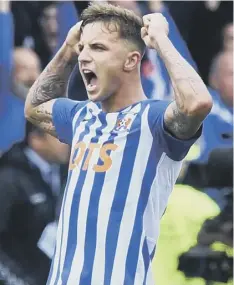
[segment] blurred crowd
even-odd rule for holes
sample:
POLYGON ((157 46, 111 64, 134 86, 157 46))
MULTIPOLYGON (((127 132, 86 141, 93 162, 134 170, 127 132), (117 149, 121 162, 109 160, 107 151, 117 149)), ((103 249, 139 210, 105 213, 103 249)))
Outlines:
MULTIPOLYGON (((192 1, 109 1, 132 10, 141 16, 159 11, 165 16, 169 24, 169 37, 173 44, 185 59, 196 69, 203 79, 213 98, 213 109, 204 122, 202 136, 192 148, 187 157, 176 186, 170 199, 168 208, 162 219, 160 236, 154 265, 155 269, 155 278, 160 285, 176 285, 231 284, 232 276, 232 249, 233 239, 232 235, 233 225, 232 219, 233 155, 233 2, 223 1, 206 1, 202 2, 192 1)), ((69 158, 69 147, 25 121, 24 114, 24 101, 31 86, 62 44, 68 31, 79 19, 81 13, 90 2, 84 1, 6 1, 0 1, 0 161, 0 284, 45 285, 54 250, 57 222, 64 190, 66 186, 66 170, 69 158)), ((141 71, 143 88, 148 98, 162 100, 173 100, 173 90, 168 73, 161 59, 154 50, 147 50, 142 61, 141 71)), ((87 99, 86 93, 77 65, 69 79, 68 92, 71 99, 82 101, 87 99)))

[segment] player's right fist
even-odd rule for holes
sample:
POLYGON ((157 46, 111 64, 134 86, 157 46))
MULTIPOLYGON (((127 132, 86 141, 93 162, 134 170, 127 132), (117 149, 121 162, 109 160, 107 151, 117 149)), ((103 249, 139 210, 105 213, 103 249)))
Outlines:
POLYGON ((78 43, 80 41, 81 27, 82 21, 80 21, 70 29, 68 33, 65 41, 66 45, 70 47, 73 51, 74 52, 78 55, 79 54, 78 43))

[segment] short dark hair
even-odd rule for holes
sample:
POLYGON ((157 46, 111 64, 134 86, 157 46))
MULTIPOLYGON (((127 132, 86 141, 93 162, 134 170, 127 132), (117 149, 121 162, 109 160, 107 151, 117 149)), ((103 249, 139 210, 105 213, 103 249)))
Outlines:
POLYGON ((142 18, 137 15, 132 11, 121 7, 110 4, 104 3, 92 3, 81 13, 81 19, 83 22, 81 27, 81 31, 84 26, 90 23, 98 22, 102 22, 106 25, 107 29, 112 31, 110 25, 114 23, 115 29, 114 31, 118 31, 120 38, 125 39, 134 43, 138 49, 143 56, 145 49, 145 44, 141 37, 141 29, 143 26, 143 22, 142 18))

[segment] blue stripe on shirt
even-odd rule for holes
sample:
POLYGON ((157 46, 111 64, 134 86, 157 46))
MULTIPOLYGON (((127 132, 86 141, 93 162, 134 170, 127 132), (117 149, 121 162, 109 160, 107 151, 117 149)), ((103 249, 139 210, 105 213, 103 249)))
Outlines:
MULTIPOLYGON (((96 173, 93 185, 92 193, 91 194, 88 212, 87 224, 86 229, 86 233, 90 233, 85 237, 85 253, 84 262, 79 284, 91 284, 93 266, 96 246, 97 236, 97 228, 98 208, 99 202, 104 181, 106 172, 101 173, 96 173)), ((113 143, 115 138, 118 135, 113 133, 108 139, 108 143, 113 143)), ((98 165, 102 165, 102 161, 99 157, 98 165)), ((97 142, 97 138, 95 138, 93 142, 97 142)), ((109 157, 111 151, 107 151, 109 157)), ((122 115, 119 113, 118 118, 122 115)), ((102 134, 99 134, 101 138, 102 134)))
MULTIPOLYGON (((64 192, 64 199, 61 210, 60 217, 62 220, 62 225, 61 232, 62 230, 60 242, 61 245, 62 243, 63 231, 64 217, 64 213, 65 203, 67 196, 68 186, 69 186, 72 173, 72 169, 68 171, 68 176, 66 186, 64 192)), ((53 260, 50 271, 48 279, 47 284, 50 284, 50 282, 54 269, 55 258, 54 258, 56 253, 58 249, 56 248, 54 253, 53 260)), ((83 108, 76 123, 76 127, 79 120, 79 118, 86 114, 86 108, 83 108)), ((56 280, 57 282, 60 274, 60 270, 58 266, 58 270, 56 276, 56 280)), ((57 115, 57 111, 53 115, 53 117, 54 123, 58 117, 57 115), (55 115, 56 113, 56 117, 55 115)), ((60 261, 62 247, 60 244, 59 259, 60 261)), ((70 121, 70 124, 72 124, 72 121, 70 121)), ((54 107, 55 109, 55 105, 54 103, 54 107)), ((75 152, 74 155, 76 155, 75 152)), ((58 102, 60 101, 55 101, 58 102)), ((64 112, 64 107, 63 110, 64 112)), ((57 106, 59 106, 58 104, 57 106)), ((56 124, 57 126, 57 123, 56 124)), ((82 133, 81 134, 82 136, 82 133)))
MULTIPOLYGON (((72 203, 70 215, 69 220, 69 225, 68 238, 63 269, 62 276, 62 284, 67 284, 67 280, 68 280, 72 264, 72 262, 75 252, 77 244, 77 220, 79 209, 80 200, 82 188, 86 177, 87 172, 81 170, 77 181, 72 199, 72 203)), ((97 118, 94 119, 96 120, 89 120, 85 126, 85 129, 80 136, 79 141, 83 140, 85 136, 89 134, 91 126, 96 122, 97 118)), ((87 154, 87 150, 84 156, 83 161, 85 161, 88 153, 87 154)), ((61 225, 64 225, 64 221, 63 224, 61 225)), ((57 284, 56 281, 55 284, 57 284)))
MULTIPOLYGON (((70 170, 69 169, 67 182, 64 194, 64 198, 63 205, 61 210, 61 214, 60 214, 62 221, 62 228, 61 239, 60 243, 61 243, 60 247, 59 258, 59 263, 56 277, 56 281, 55 284, 57 284, 60 274, 60 261, 62 248, 63 238, 64 213, 68 191, 68 188, 70 184, 70 180, 72 175, 72 170, 70 170)), ((84 107, 80 114, 76 122, 74 130, 75 129, 76 129, 80 121, 80 117, 84 117, 87 112, 87 109, 85 108, 84 107)), ((81 140, 88 131, 88 129, 86 129, 80 134, 80 138, 81 140)), ((53 267, 52 267, 50 275, 52 275, 53 269, 53 267)), ((73 156, 76 155, 75 152, 73 156)), ((51 276, 50 277, 49 279, 50 281, 51 276)), ((72 125, 72 122, 71 123, 72 125)), ((54 264, 54 261, 53 262, 54 264)))
POLYGON ((126 263, 126 268, 128 268, 128 274, 130 274, 134 280, 136 272, 141 238, 141 233, 144 232, 143 227, 143 219, 144 213, 146 208, 150 193, 151 187, 155 177, 158 163, 162 153, 161 151, 157 149, 155 143, 153 143, 150 152, 149 157, 144 175, 142 182, 141 192, 139 197, 134 225, 130 242, 129 247, 126 263))
MULTIPOLYGON (((138 132, 134 132, 128 136, 125 147, 121 166, 118 181, 109 219, 108 223, 106 240, 105 263, 105 268, 104 285, 110 285, 115 255, 116 251, 119 232, 124 209, 128 192, 133 170, 133 168, 140 138, 140 131, 138 132), (132 143, 135 143, 133 148, 132 143), (124 176, 127 179, 123 179, 124 176)), ((131 128, 133 129, 140 125, 141 125, 142 114, 146 106, 141 105, 141 110, 135 119, 131 128)))

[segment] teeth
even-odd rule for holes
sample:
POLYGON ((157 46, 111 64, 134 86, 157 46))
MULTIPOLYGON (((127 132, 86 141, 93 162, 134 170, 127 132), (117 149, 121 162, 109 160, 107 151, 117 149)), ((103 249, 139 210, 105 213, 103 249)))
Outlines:
POLYGON ((93 71, 87 70, 83 70, 83 71, 85 74, 90 73, 93 71))

